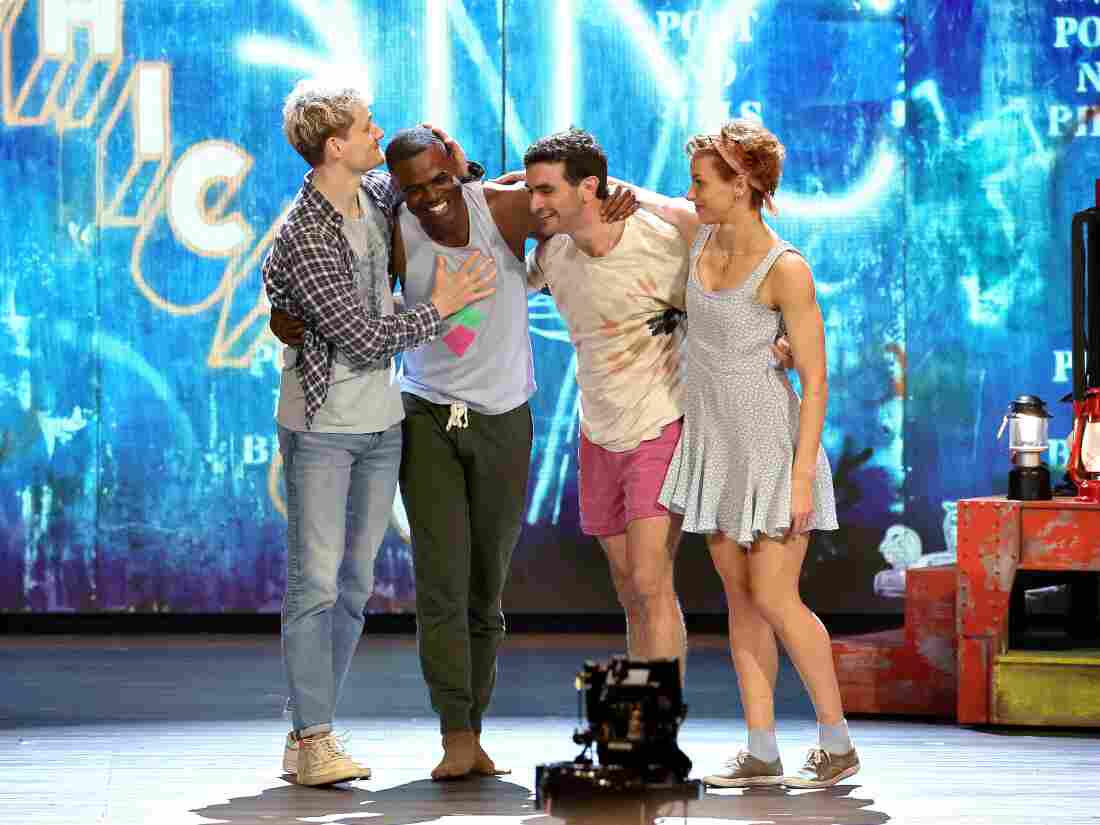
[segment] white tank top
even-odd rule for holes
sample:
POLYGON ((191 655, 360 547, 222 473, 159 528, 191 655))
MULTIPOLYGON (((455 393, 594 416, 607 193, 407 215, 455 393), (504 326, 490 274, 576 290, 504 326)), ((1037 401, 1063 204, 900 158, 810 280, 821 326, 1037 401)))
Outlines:
POLYGON ((476 250, 492 257, 497 265, 494 294, 445 319, 441 336, 429 344, 404 354, 401 389, 435 404, 463 402, 476 412, 497 416, 525 403, 535 391, 532 348, 528 330, 526 264, 511 251, 492 218, 481 183, 462 185, 463 197, 469 212, 470 233, 468 246, 451 248, 434 242, 404 205, 400 208, 399 220, 406 253, 405 299, 408 309, 429 301, 434 286, 435 256, 442 255, 450 269, 455 270, 476 250))

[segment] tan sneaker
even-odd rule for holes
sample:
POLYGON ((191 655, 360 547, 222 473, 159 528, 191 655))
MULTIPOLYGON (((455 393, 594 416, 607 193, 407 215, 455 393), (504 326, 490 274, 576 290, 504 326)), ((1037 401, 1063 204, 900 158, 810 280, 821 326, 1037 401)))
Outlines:
POLYGON ((287 734, 282 761, 282 767, 284 774, 295 775, 297 771, 299 751, 299 741, 293 731, 287 734))
MULTIPOLYGON (((287 734, 283 755, 282 766, 284 774, 294 776, 297 772, 298 760, 300 749, 298 736, 293 730, 287 734)), ((350 735, 346 731, 338 736, 341 742, 346 743, 350 735)))
POLYGON ((358 779, 369 779, 371 774, 370 769, 353 761, 346 752, 340 739, 331 733, 300 739, 297 763, 296 782, 302 785, 313 786, 330 784, 358 779))
POLYGON ((848 753, 841 755, 832 754, 821 748, 810 748, 805 763, 797 774, 783 779, 784 785, 797 788, 819 788, 831 786, 857 773, 860 768, 860 762, 854 746, 848 753))
POLYGON ((738 754, 727 762, 723 771, 719 773, 705 776, 703 780, 704 784, 710 786, 732 788, 777 785, 783 783, 783 770, 780 758, 768 763, 754 757, 746 750, 741 750, 738 754))

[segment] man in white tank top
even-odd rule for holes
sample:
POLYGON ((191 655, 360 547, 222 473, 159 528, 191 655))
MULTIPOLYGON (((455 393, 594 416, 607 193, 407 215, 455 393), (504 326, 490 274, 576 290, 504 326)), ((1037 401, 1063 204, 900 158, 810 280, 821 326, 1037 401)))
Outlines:
POLYGON ((404 358, 402 387, 405 410, 401 489, 411 530, 415 575, 419 655, 433 706, 439 716, 444 756, 432 772, 433 780, 500 773, 480 743, 482 720, 494 688, 497 650, 505 632, 501 600, 513 550, 521 533, 533 430, 528 400, 535 390, 523 260, 524 243, 533 225, 524 188, 459 183, 450 172, 450 159, 442 143, 426 128, 399 131, 387 147, 387 163, 404 195, 395 226, 393 262, 408 308, 419 306, 431 292, 435 259, 442 258, 452 265, 479 251, 496 262, 498 293, 452 318, 434 343, 404 358))
POLYGON ((399 132, 386 148, 387 163, 406 199, 398 215, 392 259, 410 309, 427 298, 433 284, 433 262, 440 257, 455 267, 476 251, 491 257, 497 268, 496 294, 455 315, 435 342, 405 357, 402 386, 405 411, 401 487, 412 533, 421 664, 443 735, 444 757, 431 774, 436 779, 499 773, 480 743, 481 724, 494 687, 497 650, 505 632, 501 601, 513 551, 522 529, 533 432, 528 400, 535 390, 527 310, 527 281, 523 247, 536 226, 528 192, 521 186, 459 184, 450 172, 446 147, 426 128, 399 132))

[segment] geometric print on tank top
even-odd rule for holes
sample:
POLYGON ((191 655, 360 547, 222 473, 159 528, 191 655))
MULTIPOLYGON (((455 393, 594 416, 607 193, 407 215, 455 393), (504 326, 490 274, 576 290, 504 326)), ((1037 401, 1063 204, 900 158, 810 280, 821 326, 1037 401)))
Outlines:
MULTIPOLYGON (((682 433, 658 500, 672 512, 684 515, 683 530, 696 533, 720 532, 747 547, 761 534, 781 539, 790 527, 791 477, 798 434, 800 401, 787 375, 772 355, 769 347, 783 328, 781 314, 756 300, 758 289, 777 259, 784 253, 800 254, 789 243, 779 240, 740 286, 714 292, 704 289, 697 274, 697 261, 715 227, 703 225, 691 248, 686 302, 688 323, 681 370, 684 412, 682 433)), ((833 483, 827 455, 819 444, 813 488, 814 510, 809 524, 812 530, 837 530, 833 483)))
POLYGON ((486 316, 477 306, 469 305, 453 315, 444 322, 444 331, 440 337, 446 345, 456 356, 461 358, 473 343, 486 316))

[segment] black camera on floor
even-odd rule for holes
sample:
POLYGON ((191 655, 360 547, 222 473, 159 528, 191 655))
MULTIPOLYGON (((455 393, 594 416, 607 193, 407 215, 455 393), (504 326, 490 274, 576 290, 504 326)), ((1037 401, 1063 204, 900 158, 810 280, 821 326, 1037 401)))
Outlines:
POLYGON ((588 726, 575 731, 573 740, 584 748, 573 761, 547 764, 536 767, 536 805, 559 814, 563 803, 568 805, 620 795, 640 795, 672 800, 701 798, 702 784, 686 781, 693 764, 675 742, 688 708, 683 702, 678 660, 673 659, 639 660, 616 657, 606 664, 586 662, 576 681, 579 702, 583 701, 588 726), (593 762, 591 752, 594 745, 598 763, 593 762))

